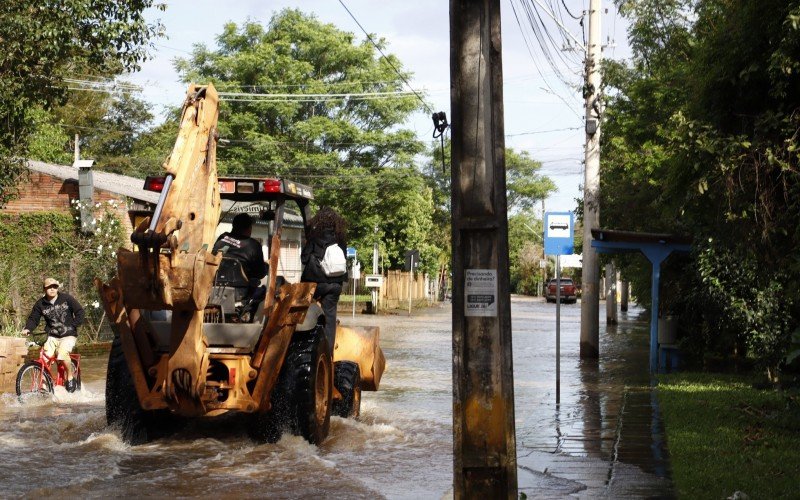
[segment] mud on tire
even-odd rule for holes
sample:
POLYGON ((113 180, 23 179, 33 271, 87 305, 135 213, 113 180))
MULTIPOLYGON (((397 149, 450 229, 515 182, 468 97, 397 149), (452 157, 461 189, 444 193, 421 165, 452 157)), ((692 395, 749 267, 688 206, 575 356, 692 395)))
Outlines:
POLYGON ((167 410, 159 410, 149 411, 142 409, 139 403, 134 384, 124 354, 120 338, 115 336, 109 356, 106 385, 106 418, 109 426, 119 426, 123 441, 132 445, 143 444, 168 434, 174 431, 177 423, 175 417, 167 410))
POLYGON ((332 414, 344 418, 352 417, 357 419, 360 415, 361 392, 360 381, 360 372, 358 364, 350 361, 342 361, 334 363, 334 384, 336 388, 342 395, 342 399, 333 402, 332 414))

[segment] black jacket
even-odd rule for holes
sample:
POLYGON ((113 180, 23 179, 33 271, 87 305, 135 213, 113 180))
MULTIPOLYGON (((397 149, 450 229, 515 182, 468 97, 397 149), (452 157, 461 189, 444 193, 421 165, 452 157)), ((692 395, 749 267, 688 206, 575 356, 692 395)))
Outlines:
POLYGON ((268 268, 264 260, 262 248, 258 241, 251 237, 236 235, 227 232, 220 235, 213 248, 213 252, 222 251, 225 257, 234 258, 238 259, 242 264, 244 270, 251 285, 256 284, 267 274, 268 268))
MULTIPOLYGON (((327 228, 323 232, 320 238, 309 238, 302 250, 301 256, 301 260, 304 267, 301 279, 304 282, 327 283, 344 283, 348 278, 346 273, 341 276, 333 277, 326 276, 321 266, 320 261, 324 258, 327 247, 332 244, 337 243, 333 229, 327 228)), ((346 245, 342 242, 338 242, 343 251, 346 256, 346 245)))
POLYGON ((25 325, 25 329, 32 331, 37 327, 43 316, 45 320, 45 332, 50 336, 58 338, 73 336, 77 337, 77 327, 83 323, 85 313, 82 307, 75 298, 68 294, 59 292, 53 304, 51 304, 45 295, 35 303, 25 325))

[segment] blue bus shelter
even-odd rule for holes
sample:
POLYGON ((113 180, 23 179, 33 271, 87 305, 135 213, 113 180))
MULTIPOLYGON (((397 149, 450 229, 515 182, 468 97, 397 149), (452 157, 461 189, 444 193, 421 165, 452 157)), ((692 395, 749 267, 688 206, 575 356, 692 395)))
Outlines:
POLYGON ((652 272, 651 293, 652 297, 650 331, 649 368, 651 373, 658 371, 658 321, 660 278, 661 265, 672 252, 687 253, 691 250, 691 237, 653 233, 643 233, 617 230, 597 229, 591 229, 593 240, 590 245, 599 253, 625 253, 640 252, 645 255, 652 265, 652 272))

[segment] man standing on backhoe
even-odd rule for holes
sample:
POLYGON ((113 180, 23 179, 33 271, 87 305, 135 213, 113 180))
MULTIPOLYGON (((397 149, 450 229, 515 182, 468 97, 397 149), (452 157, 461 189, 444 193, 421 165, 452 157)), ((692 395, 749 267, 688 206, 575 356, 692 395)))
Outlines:
POLYGON ((343 284, 347 280, 346 267, 346 237, 347 223, 336 211, 329 207, 322 207, 313 218, 308 221, 306 231, 307 240, 301 252, 301 260, 304 267, 300 281, 317 283, 313 298, 319 301, 326 320, 325 327, 325 334, 329 344, 330 353, 332 354, 335 346, 337 307, 343 284), (333 267, 342 266, 335 269, 329 269, 326 261, 331 255, 340 262, 333 263, 333 267), (338 247, 339 251, 334 253, 327 252, 330 247, 338 247))
POLYGON ((40 319, 44 317, 46 326, 45 331, 48 336, 44 346, 44 354, 51 359, 55 354, 58 362, 65 366, 68 375, 65 387, 68 392, 74 392, 77 387, 73 366, 69 356, 77 341, 77 328, 84 322, 84 309, 76 299, 67 293, 59 293, 58 289, 60 285, 58 281, 52 278, 45 278, 43 285, 45 295, 35 303, 22 331, 23 335, 27 335, 38 326, 40 319))

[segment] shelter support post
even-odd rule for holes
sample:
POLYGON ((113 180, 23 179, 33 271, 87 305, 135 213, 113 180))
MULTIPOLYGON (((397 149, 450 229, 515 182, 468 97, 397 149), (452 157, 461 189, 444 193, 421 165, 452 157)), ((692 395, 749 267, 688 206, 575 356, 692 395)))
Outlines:
POLYGON ((651 290, 652 301, 651 310, 650 335, 649 358, 649 365, 650 373, 657 373, 658 365, 658 313, 659 305, 660 275, 661 261, 655 262, 651 260, 652 267, 651 290))

